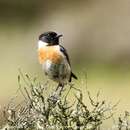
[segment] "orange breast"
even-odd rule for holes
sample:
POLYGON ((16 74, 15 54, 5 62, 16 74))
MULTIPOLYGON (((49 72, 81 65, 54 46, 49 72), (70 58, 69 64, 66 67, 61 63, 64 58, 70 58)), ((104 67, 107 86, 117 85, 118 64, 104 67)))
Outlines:
POLYGON ((62 55, 55 49, 57 48, 51 47, 42 47, 44 48, 40 48, 38 52, 39 53, 38 57, 39 55, 39 60, 40 64, 43 64, 46 60, 50 60, 54 63, 58 63, 57 64, 61 62, 62 60, 62 55))

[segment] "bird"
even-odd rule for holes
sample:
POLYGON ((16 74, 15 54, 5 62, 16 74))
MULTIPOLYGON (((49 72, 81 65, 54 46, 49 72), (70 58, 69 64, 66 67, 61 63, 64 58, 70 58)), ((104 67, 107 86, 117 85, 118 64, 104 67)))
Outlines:
POLYGON ((49 32, 45 32, 39 35, 38 46, 38 56, 39 62, 42 66, 44 72, 47 77, 48 75, 48 78, 58 83, 57 90, 60 86, 61 87, 63 88, 64 86, 72 81, 72 78, 77 79, 77 77, 72 71, 72 69, 70 61, 69 56, 66 49, 61 45, 59 43, 59 39, 64 35, 58 35, 56 32, 52 31, 47 31, 49 32))

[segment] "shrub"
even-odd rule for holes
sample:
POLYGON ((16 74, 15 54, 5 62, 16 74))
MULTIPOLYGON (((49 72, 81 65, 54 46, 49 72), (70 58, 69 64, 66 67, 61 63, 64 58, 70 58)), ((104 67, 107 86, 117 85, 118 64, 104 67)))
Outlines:
POLYGON ((31 78, 28 74, 23 75, 20 71, 20 75, 18 77, 19 89, 18 87, 17 93, 19 92, 21 93, 23 97, 23 101, 16 105, 15 101, 14 103, 14 98, 9 102, 8 106, 4 109, 3 113, 5 122, 6 125, 3 128, 3 130, 34 130, 49 130, 53 129, 68 130, 100 130, 101 125, 102 125, 104 120, 111 118, 113 115, 113 109, 117 106, 115 105, 111 106, 104 100, 99 100, 100 93, 98 92, 96 96, 96 100, 94 100, 91 96, 89 90, 87 93, 91 105, 91 109, 84 103, 83 99, 83 95, 81 91, 81 90, 75 88, 74 85, 69 85, 62 90, 60 87, 58 90, 53 90, 49 91, 48 88, 48 83, 42 84, 35 78, 31 78), (69 99, 69 94, 74 95, 75 102, 70 102, 69 99), (21 80, 25 83, 25 85, 22 85, 21 80), (76 93, 77 94, 73 94, 72 88, 76 93))

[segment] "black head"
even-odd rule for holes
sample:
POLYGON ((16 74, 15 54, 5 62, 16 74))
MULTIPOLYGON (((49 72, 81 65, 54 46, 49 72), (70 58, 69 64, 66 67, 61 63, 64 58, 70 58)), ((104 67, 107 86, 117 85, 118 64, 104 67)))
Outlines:
POLYGON ((43 41, 44 42, 48 43, 48 46, 51 45, 49 46, 54 45, 58 45, 59 43, 59 38, 63 35, 58 35, 57 33, 50 31, 48 32, 46 32, 42 34, 39 36, 39 40, 43 41))

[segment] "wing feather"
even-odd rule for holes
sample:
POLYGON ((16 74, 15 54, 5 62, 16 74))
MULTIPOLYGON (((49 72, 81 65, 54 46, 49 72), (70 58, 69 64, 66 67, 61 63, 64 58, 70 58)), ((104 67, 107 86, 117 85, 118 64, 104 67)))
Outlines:
MULTIPOLYGON (((63 46, 60 45, 60 50, 65 56, 69 65, 70 65, 70 69, 71 67, 70 60, 68 54, 66 50, 63 46)), ((73 74, 71 70, 71 75, 69 81, 70 83, 71 81, 72 76, 73 78, 77 79, 77 77, 74 73, 73 74)))

